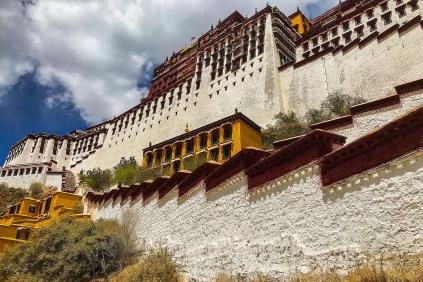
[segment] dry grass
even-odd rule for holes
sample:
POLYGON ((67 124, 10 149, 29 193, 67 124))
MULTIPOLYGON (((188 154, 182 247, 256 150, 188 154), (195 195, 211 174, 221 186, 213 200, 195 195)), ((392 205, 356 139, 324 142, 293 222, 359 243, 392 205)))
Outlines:
MULTIPOLYGON (((333 271, 315 271, 307 273, 298 273, 284 280, 290 282, 423 282, 423 255, 419 255, 415 256, 400 256, 382 260, 373 264, 366 264, 358 265, 352 269, 350 271, 347 275, 341 275, 333 271)), ((245 281, 225 273, 221 273, 216 276, 214 282, 243 282, 245 281)), ((248 280, 250 282, 265 282, 282 281, 280 280, 271 278, 261 274, 257 274, 248 280)))

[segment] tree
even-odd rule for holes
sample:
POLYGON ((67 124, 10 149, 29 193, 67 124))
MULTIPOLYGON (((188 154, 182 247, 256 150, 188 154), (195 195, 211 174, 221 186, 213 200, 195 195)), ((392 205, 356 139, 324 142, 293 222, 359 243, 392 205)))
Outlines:
POLYGON ((132 156, 129 160, 122 158, 118 164, 114 167, 114 176, 113 178, 115 183, 127 185, 131 185, 137 182, 137 176, 139 168, 137 163, 133 157, 132 156))
POLYGON ((45 188, 43 184, 38 182, 35 182, 31 184, 29 189, 30 193, 30 196, 35 199, 41 199, 43 192, 45 188))
POLYGON ((25 197, 29 196, 29 194, 27 191, 20 188, 16 188, 10 187, 5 183, 0 183, 0 213, 6 209, 8 205, 14 204, 18 202, 25 197))
POLYGON ((76 187, 76 178, 73 172, 69 170, 66 170, 66 176, 64 188, 65 191, 71 191, 71 192, 75 191, 76 187))
MULTIPOLYGON (((64 217, 39 230, 35 231, 33 241, 26 242, 6 251, 0 259, 0 281, 16 280, 15 277, 25 277, 25 281, 31 281, 32 276, 34 281, 89 281, 103 277, 107 277, 110 273, 121 270, 135 259, 127 257, 139 254, 127 251, 128 244, 123 240, 132 240, 133 236, 127 236, 122 226, 115 221, 109 220, 102 220, 94 222, 87 220, 79 220, 68 217, 64 217)), ((136 248, 136 244, 128 243, 132 248, 136 248)))
POLYGON ((103 190, 110 188, 113 183, 113 176, 112 171, 108 169, 104 170, 103 170, 99 168, 94 168, 96 169, 87 170, 86 172, 82 170, 81 171, 78 176, 80 181, 80 182, 84 182, 95 191, 105 191, 103 190))

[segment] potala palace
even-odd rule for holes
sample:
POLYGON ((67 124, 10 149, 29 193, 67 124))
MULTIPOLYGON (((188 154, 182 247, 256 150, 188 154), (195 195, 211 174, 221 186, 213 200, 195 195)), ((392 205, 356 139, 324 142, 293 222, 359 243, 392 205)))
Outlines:
POLYGON ((171 249, 188 276, 205 282, 222 269, 232 273, 253 273, 258 271, 281 278, 298 269, 306 271, 313 267, 346 270, 365 254, 411 253, 423 250, 423 37, 422 0, 347 0, 314 19, 307 19, 299 9, 288 17, 276 7, 267 6, 248 18, 236 12, 218 22, 186 48, 174 53, 155 69, 149 93, 134 107, 108 121, 61 136, 44 133, 30 134, 12 146, 1 170, 0 181, 10 186, 27 188, 34 182, 62 188, 69 171, 76 175, 82 170, 112 168, 123 158, 134 158, 144 166, 161 168, 165 175, 130 187, 120 186, 104 193, 84 192, 85 211, 95 218, 120 218, 129 208, 138 214, 136 230, 142 243, 150 246, 163 245, 171 249), (270 124, 277 113, 291 111, 302 117, 309 109, 318 108, 326 96, 340 92, 355 97, 364 98, 367 102, 350 107, 350 115, 312 125, 309 134, 275 142, 272 150, 262 149, 261 129, 270 124), (209 160, 193 171, 187 170, 187 160, 200 158, 209 160))

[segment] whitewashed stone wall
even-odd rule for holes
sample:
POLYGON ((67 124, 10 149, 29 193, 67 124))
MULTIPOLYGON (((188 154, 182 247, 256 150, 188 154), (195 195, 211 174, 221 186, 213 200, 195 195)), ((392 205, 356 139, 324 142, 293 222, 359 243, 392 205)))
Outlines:
POLYGON ((336 128, 330 131, 347 137, 347 144, 367 134, 409 112, 423 106, 423 91, 420 90, 401 96, 401 103, 396 105, 373 111, 368 112, 353 116, 353 124, 344 127, 336 128))
MULTIPOLYGON (((421 51, 423 44, 423 30, 420 23, 415 25, 406 32, 400 35, 396 31, 380 42, 376 38, 361 48, 357 46, 345 53, 339 52, 335 55, 328 54, 297 68, 292 66, 280 72, 280 79, 282 91, 281 96, 284 105, 281 110, 296 112, 299 115, 304 115, 309 108, 319 108, 321 103, 328 95, 338 91, 345 94, 370 100, 387 96, 392 93, 394 86, 423 78, 423 55, 421 51)), ((408 14, 407 20, 422 13, 421 8, 416 11, 408 14)), ((301 60, 303 51, 297 51, 297 61, 301 60)), ((378 26, 380 33, 390 26, 378 26)), ((398 21, 394 20, 392 24, 405 21, 398 21)), ((303 49, 298 46, 298 50, 303 49)))
POLYGON ((96 208, 88 209, 94 219, 105 218, 121 218, 122 213, 128 209, 137 212, 136 232, 140 239, 149 246, 165 245, 174 252, 176 261, 181 264, 187 276, 208 282, 216 273, 224 271, 245 276, 258 271, 281 278, 293 273, 297 270, 306 271, 316 268, 329 268, 344 272, 367 253, 373 255, 420 252, 423 247, 423 155, 420 150, 383 166, 355 177, 346 182, 322 190, 319 170, 316 165, 311 164, 272 182, 253 192, 247 192, 246 177, 241 173, 210 192, 205 194, 203 182, 179 200, 175 189, 159 202, 157 195, 150 197, 144 204, 140 198, 132 202, 107 202, 96 208))
MULTIPOLYGON (((78 173, 81 169, 90 169, 94 167, 110 168, 116 165, 122 157, 128 158, 132 156, 140 163, 142 159, 142 149, 149 146, 149 143, 155 144, 184 133, 186 123, 191 130, 200 127, 235 113, 235 109, 246 115, 260 125, 266 125, 280 109, 280 83, 276 83, 279 78, 277 69, 279 60, 277 57, 271 23, 270 13, 266 19, 264 53, 241 65, 239 70, 225 74, 211 81, 211 66, 203 69, 200 89, 195 90, 195 75, 193 81, 189 95, 184 84, 181 100, 177 100, 177 95, 174 95, 173 103, 169 105, 168 97, 171 93, 166 93, 165 107, 162 111, 160 107, 161 97, 158 103, 157 112, 153 115, 151 110, 149 115, 146 119, 145 110, 142 120, 138 122, 138 109, 135 124, 112 136, 112 124, 107 124, 108 131, 103 147, 71 169, 74 173, 78 173)), ((70 164, 75 163, 77 158, 72 158, 70 164)))

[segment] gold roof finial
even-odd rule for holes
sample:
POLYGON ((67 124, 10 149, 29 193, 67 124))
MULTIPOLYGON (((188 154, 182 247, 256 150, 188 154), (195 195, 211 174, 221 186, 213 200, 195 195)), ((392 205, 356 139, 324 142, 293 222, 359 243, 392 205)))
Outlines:
POLYGON ((189 130, 188 123, 186 123, 185 129, 185 133, 189 132, 189 130))

